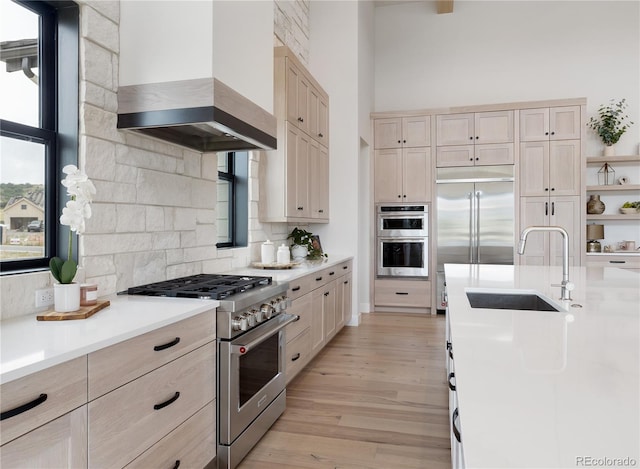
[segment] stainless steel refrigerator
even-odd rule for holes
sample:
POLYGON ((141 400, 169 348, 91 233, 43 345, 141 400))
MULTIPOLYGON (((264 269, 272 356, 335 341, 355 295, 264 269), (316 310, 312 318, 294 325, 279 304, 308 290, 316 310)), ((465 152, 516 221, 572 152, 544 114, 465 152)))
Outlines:
POLYGON ((513 264, 514 256, 514 202, 514 187, 513 166, 508 166, 485 166, 438 168, 436 180, 437 196, 436 206, 437 220, 437 310, 444 309, 446 305, 444 294, 444 263, 475 264, 513 264))

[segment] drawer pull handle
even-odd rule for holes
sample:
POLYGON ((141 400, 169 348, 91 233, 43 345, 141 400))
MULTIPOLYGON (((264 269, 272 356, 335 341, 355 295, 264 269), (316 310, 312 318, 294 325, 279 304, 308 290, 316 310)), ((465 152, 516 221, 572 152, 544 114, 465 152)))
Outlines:
POLYGON ((458 418, 459 412, 458 408, 456 408, 453 413, 452 416, 452 429, 455 437, 458 442, 461 442, 461 436, 460 432, 456 426, 454 421, 458 418))
POLYGON ((321 281, 323 277, 321 276, 315 279, 317 281, 321 281))
POLYGON ((326 297, 329 296, 330 292, 328 291, 324 293, 325 298, 326 297))
POLYGON ((331 276, 332 276, 336 273, 333 271, 328 274, 331 276))
POLYGON ((342 282, 345 284, 346 284, 350 283, 347 281, 342 282))
POLYGON ((176 392, 173 397, 162 403, 154 405, 154 410, 159 410, 165 407, 166 407, 174 402, 179 398, 180 394, 179 392, 176 392))
POLYGON ((176 460, 176 461, 172 469, 178 469, 180 465, 180 460, 176 460))
POLYGON ((292 362, 298 360, 300 357, 300 353, 296 353, 296 354, 292 356, 291 360, 292 362))
POLYGON ((457 385, 453 384, 451 380, 455 378, 455 375, 452 371, 448 376, 448 385, 451 391, 455 391, 456 390, 456 386, 457 385))
POLYGON ((174 340, 165 344, 154 346, 154 351, 159 351, 167 349, 176 345, 180 342, 180 337, 176 337, 174 340))
POLYGON ((5 411, 0 414, 0 421, 13 417, 32 409, 46 401, 48 396, 43 392, 40 396, 32 401, 10 410, 5 411))
POLYGON ((299 286, 292 288, 292 290, 293 292, 298 291, 301 289, 301 286, 299 286))
POLYGON ((343 269, 344 270, 348 269, 348 266, 344 266, 342 267, 343 269))
POLYGON ((395 292, 396 295, 407 295, 410 293, 406 292, 395 292))
POLYGON ((627 262, 623 260, 622 260, 610 260, 609 263, 616 264, 623 264, 627 262))

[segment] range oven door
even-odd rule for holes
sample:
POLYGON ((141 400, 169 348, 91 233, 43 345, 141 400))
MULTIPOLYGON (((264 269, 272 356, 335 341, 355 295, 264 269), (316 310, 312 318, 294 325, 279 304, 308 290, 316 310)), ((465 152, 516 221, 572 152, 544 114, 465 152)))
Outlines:
POLYGON ((377 261, 377 275, 380 277, 428 277, 429 269, 428 248, 428 237, 420 238, 378 238, 377 261))
POLYGON ((282 313, 265 323, 231 341, 219 340, 219 355, 218 366, 219 386, 217 398, 219 402, 219 444, 230 445, 251 423, 285 388, 286 383, 284 354, 285 336, 284 327, 295 320, 298 316, 282 313))

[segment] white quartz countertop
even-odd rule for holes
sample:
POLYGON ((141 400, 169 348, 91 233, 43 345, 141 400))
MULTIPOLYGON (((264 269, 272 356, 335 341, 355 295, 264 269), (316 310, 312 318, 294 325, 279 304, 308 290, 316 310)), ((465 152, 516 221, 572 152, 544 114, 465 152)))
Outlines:
POLYGON ((239 268, 226 273, 241 275, 265 276, 272 277, 272 281, 275 283, 289 282, 293 280, 319 271, 329 267, 335 266, 341 263, 352 259, 352 256, 342 255, 331 255, 323 260, 311 261, 303 261, 289 269, 267 269, 248 267, 239 268))
POLYGON ((570 268, 570 279, 577 286, 572 293, 573 302, 558 301, 560 288, 550 286, 562 279, 561 267, 474 265, 447 265, 445 267, 451 336, 465 466, 469 468, 560 468, 598 466, 637 467, 640 463, 640 275, 623 269, 575 267, 570 268), (565 312, 538 312, 471 308, 465 290, 534 289, 565 307, 565 312))
POLYGON ((36 321, 36 314, 11 318, 0 322, 0 385, 5 383, 83 355, 190 317, 217 307, 220 302, 212 300, 118 296, 109 297, 110 305, 87 319, 56 321, 36 321))

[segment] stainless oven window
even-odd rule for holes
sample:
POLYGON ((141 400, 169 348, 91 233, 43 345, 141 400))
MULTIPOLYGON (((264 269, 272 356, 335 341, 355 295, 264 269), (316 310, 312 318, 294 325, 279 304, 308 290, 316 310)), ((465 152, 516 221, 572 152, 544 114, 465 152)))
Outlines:
POLYGON ((270 381, 278 375, 279 371, 279 334, 276 333, 245 354, 239 357, 239 406, 241 407, 264 388, 270 381))
POLYGON ((398 217, 396 218, 382 218, 381 220, 382 230, 424 230, 424 218, 412 218, 398 217))
POLYGON ((382 266, 388 268, 388 267, 397 268, 423 268, 425 265, 424 253, 425 245, 424 241, 406 241, 382 241, 382 266))

